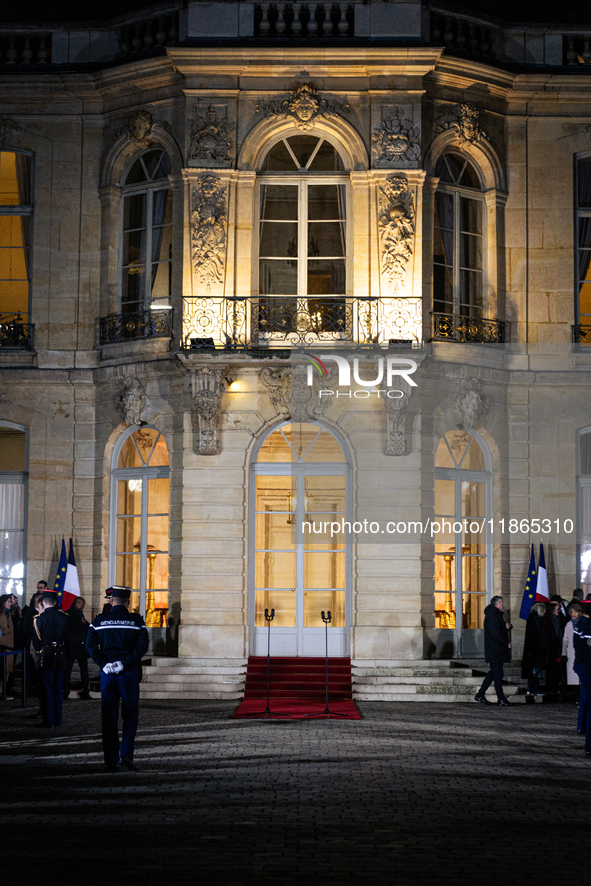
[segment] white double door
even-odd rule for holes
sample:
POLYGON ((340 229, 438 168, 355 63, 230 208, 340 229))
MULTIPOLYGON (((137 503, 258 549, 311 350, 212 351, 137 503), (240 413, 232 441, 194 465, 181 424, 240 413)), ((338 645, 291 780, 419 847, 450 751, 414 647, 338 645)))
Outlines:
POLYGON ((345 532, 335 530, 347 520, 350 480, 350 472, 344 464, 257 464, 254 473, 251 501, 250 614, 251 655, 267 655, 269 623, 264 616, 274 610, 270 628, 270 650, 272 656, 316 657, 325 655, 327 637, 329 657, 349 656, 351 552, 345 532), (322 617, 322 612, 332 614, 327 633, 322 617))

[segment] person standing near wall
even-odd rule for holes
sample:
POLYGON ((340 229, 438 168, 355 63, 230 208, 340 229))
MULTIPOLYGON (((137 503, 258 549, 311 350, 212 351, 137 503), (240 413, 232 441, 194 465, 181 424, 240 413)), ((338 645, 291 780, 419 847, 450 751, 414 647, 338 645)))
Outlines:
POLYGON ((512 625, 503 619, 504 599, 500 596, 494 596, 489 604, 485 609, 484 630, 485 660, 489 663, 490 669, 475 697, 475 701, 487 704, 492 704, 485 696, 486 691, 493 681, 497 697, 497 704, 501 706, 510 705, 509 701, 505 698, 502 684, 504 663, 511 660, 511 644, 509 640, 509 632, 512 625))
POLYGON ((35 617, 33 643, 40 655, 43 699, 42 709, 43 713, 42 727, 51 728, 60 726, 62 721, 63 681, 67 661, 66 652, 66 643, 69 633, 69 622, 67 614, 57 607, 57 593, 45 591, 43 598, 43 612, 35 617))

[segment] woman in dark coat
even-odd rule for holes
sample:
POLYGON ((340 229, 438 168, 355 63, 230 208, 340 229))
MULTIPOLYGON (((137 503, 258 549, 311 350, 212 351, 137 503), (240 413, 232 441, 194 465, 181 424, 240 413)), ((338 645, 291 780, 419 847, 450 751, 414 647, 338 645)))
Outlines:
POLYGON ((546 609, 546 604, 542 602, 537 602, 532 607, 527 621, 524 646, 522 658, 522 678, 528 680, 527 696, 545 695, 539 691, 539 683, 542 673, 546 669, 549 644, 549 637, 548 628, 545 617, 546 609))
POLYGON ((75 661, 79 662, 80 671, 82 682, 82 690, 78 695, 83 699, 90 699, 89 687, 88 656, 86 648, 86 637, 88 630, 88 623, 83 614, 85 600, 81 597, 77 597, 70 607, 67 613, 70 619, 69 636, 66 649, 68 661, 64 676, 63 694, 65 699, 69 697, 71 672, 75 661))

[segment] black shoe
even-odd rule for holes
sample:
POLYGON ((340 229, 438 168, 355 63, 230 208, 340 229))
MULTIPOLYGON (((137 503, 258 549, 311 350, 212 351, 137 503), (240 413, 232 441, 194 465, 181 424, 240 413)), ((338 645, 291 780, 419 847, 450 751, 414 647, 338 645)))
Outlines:
POLYGON ((494 704, 485 698, 487 697, 478 694, 474 697, 474 701, 490 705, 494 704))
POLYGON ((122 757, 119 762, 119 769, 126 771, 138 771, 132 760, 128 758, 122 757))
POLYGON ((500 706, 511 706, 511 704, 508 699, 504 698, 497 700, 497 705, 500 706))
POLYGON ((105 764, 104 770, 109 773, 114 773, 118 772, 118 768, 119 768, 117 764, 105 764))
POLYGON ((591 757, 591 751, 585 751, 585 753, 587 757, 591 757))
POLYGON ((93 697, 89 694, 84 694, 83 692, 79 692, 78 694, 80 698, 80 699, 87 700, 91 700, 92 698, 93 697))

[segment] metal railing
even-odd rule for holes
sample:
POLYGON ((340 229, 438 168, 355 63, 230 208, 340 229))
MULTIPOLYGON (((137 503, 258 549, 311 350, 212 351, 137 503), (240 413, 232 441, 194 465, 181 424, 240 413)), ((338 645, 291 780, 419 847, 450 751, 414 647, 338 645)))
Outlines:
POLYGON ((13 313, 0 313, 0 351, 16 349, 23 350, 33 350, 34 325, 28 322, 28 315, 19 313, 11 312, 13 313))
POLYGON ((131 313, 119 314, 110 314, 100 319, 100 345, 158 337, 172 337, 172 309, 162 310, 152 310, 148 310, 131 313))
POLYGON ((355 37, 354 2, 293 2, 289 0, 286 2, 258 2, 254 4, 254 36, 259 37, 291 38, 298 37, 355 37))
POLYGON ((587 346, 591 346, 591 325, 578 324, 572 326, 572 342, 577 345, 587 346))
POLYGON ((484 343, 501 344, 506 342, 508 338, 508 323, 494 319, 439 313, 432 313, 432 341, 449 341, 465 343, 484 343))
POLYGON ((422 327, 421 299, 411 298, 260 297, 256 298, 189 297, 183 299, 183 334, 182 347, 187 348, 212 347, 241 350, 269 348, 288 348, 320 344, 324 347, 352 346, 372 346, 404 341, 420 342, 422 327))

